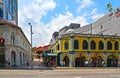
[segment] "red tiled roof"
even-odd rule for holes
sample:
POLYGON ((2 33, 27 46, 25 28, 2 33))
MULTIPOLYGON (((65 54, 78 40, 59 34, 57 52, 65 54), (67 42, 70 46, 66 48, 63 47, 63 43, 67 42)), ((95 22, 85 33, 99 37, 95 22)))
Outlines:
POLYGON ((0 24, 7 24, 9 26, 15 27, 19 28, 19 26, 18 26, 12 22, 9 22, 5 20, 1 19, 0 20, 0 24))
POLYGON ((0 19, 0 24, 4 24, 8 21, 2 20, 4 19, 0 19))
POLYGON ((15 23, 9 22, 7 23, 11 26, 18 26, 14 24, 15 23))
POLYGON ((40 46, 36 48, 34 48, 34 52, 36 52, 42 50, 42 51, 47 50, 50 46, 51 45, 47 45, 45 46, 40 46))

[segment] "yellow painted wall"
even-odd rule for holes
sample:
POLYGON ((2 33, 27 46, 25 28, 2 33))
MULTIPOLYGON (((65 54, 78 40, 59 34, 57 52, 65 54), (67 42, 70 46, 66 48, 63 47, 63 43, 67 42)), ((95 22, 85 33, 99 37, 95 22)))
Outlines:
MULTIPOLYGON (((74 52, 95 52, 96 53, 96 52, 120 52, 120 47, 119 47, 119 50, 114 50, 114 43, 115 43, 115 41, 118 41, 119 42, 119 46, 120 46, 120 39, 117 38, 112 38, 112 39, 111 38, 106 38, 105 40, 103 37, 90 37, 89 39, 88 37, 80 37, 80 36, 76 36, 74 37, 74 40, 78 40, 79 41, 79 49, 74 49, 74 52), (86 40, 91 42, 92 40, 94 40, 96 44, 96 49, 95 50, 90 50, 88 49, 88 50, 83 50, 82 48, 84 47, 82 47, 83 46, 82 43, 83 43, 83 40, 86 40), (106 47, 106 49, 107 49, 107 42, 110 41, 112 42, 112 50, 105 50, 105 48, 103 50, 99 50, 99 47, 98 44, 99 44, 99 41, 103 41, 103 43, 106 42, 106 44, 103 46, 106 47), (106 46, 105 46, 106 45, 106 46)), ((70 37, 68 36, 68 37, 64 37, 62 38, 61 45, 63 47, 61 48, 62 50, 61 50, 62 52, 66 52, 67 53, 70 52, 70 37), (69 49, 67 50, 64 49, 65 46, 64 46, 65 41, 68 41, 69 44, 69 49)), ((52 48, 54 52, 56 52, 59 53, 60 52, 60 40, 57 41, 56 44, 54 44, 53 48, 52 48), (57 46, 59 44, 59 50, 57 50, 57 46)), ((90 47, 90 45, 87 46, 90 47)))
POLYGON ((88 40, 87 37, 74 37, 74 40, 78 40, 79 42, 79 49, 73 50, 76 52, 85 51, 87 51, 82 49, 82 44, 83 40, 88 40))
POLYGON ((96 53, 91 53, 90 56, 91 60, 90 58, 91 61, 92 57, 100 56, 102 59, 103 60, 104 60, 104 56, 103 53, 95 54, 96 53))
POLYGON ((87 53, 80 53, 82 54, 78 53, 75 53, 74 59, 78 58, 76 57, 84 56, 86 59, 87 61, 88 57, 87 53))
POLYGON ((70 37, 64 37, 66 38, 62 38, 62 52, 70 52, 70 37), (65 41, 68 41, 69 47, 69 49, 67 50, 64 49, 65 46, 64 45, 65 41))
MULTIPOLYGON (((90 43, 92 40, 95 41, 96 45, 96 49, 95 50, 91 50, 90 48, 90 52, 103 52, 105 50, 103 49, 104 50, 99 50, 99 41, 103 41, 104 44, 104 38, 100 37, 91 37, 90 39, 90 43)), ((91 47, 90 44, 89 46, 91 47)))
POLYGON ((115 41, 119 41, 118 42, 120 46, 120 43, 119 39, 115 38, 106 38, 106 48, 107 46, 107 42, 110 41, 111 41, 112 45, 112 50, 105 50, 108 52, 119 52, 120 51, 120 47, 119 46, 119 50, 114 50, 114 45, 115 41))
POLYGON ((108 57, 112 55, 116 56, 119 61, 120 58, 119 53, 115 53, 113 54, 111 53, 110 55, 110 53, 106 55, 108 57))

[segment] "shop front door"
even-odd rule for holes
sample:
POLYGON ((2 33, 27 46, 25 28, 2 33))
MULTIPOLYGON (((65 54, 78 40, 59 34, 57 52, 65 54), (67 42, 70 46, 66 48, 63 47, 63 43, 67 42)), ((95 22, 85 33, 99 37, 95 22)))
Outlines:
POLYGON ((110 55, 107 59, 107 67, 117 67, 118 63, 118 60, 116 56, 111 55, 111 57, 110 55))
POLYGON ((5 50, 2 48, 0 48, 0 67, 4 67, 5 65, 5 50))
POLYGON ((64 60, 64 66, 68 67, 69 65, 69 60, 68 56, 65 56, 63 62, 64 60))
POLYGON ((94 67, 101 67, 102 65, 102 58, 99 56, 94 57, 92 59, 91 66, 94 67))

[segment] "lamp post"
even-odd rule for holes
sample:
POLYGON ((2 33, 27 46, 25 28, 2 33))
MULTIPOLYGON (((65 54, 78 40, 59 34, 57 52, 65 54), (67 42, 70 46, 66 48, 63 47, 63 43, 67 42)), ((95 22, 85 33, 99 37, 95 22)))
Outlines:
POLYGON ((27 23, 30 25, 30 30, 31 34, 30 32, 31 38, 31 67, 33 67, 33 60, 32 57, 33 59, 32 54, 32 36, 33 32, 32 31, 32 27, 31 23, 27 23))

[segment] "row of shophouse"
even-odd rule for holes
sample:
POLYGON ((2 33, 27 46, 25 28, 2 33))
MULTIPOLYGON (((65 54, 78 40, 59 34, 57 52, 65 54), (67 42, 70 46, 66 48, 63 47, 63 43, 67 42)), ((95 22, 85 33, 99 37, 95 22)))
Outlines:
POLYGON ((34 54, 35 58, 39 58, 38 59, 42 57, 45 64, 47 64, 46 66, 52 66, 48 64, 50 63, 54 58, 54 64, 58 66, 77 67, 87 67, 85 66, 94 67, 116 67, 120 66, 120 21, 120 7, 105 15, 99 19, 92 23, 81 27, 81 25, 76 23, 72 23, 68 26, 64 26, 64 27, 57 31, 52 34, 52 38, 50 41, 49 47, 47 44, 47 48, 43 47, 37 47, 34 54))
POLYGON ((38 60, 43 61, 43 54, 44 52, 49 53, 50 52, 49 48, 50 50, 50 45, 45 45, 47 46, 43 46, 35 47, 34 50, 34 55, 33 56, 34 60, 38 60))
POLYGON ((99 19, 92 23, 81 27, 80 24, 72 23, 68 26, 65 26, 57 32, 54 32, 52 36, 52 38, 50 42, 50 50, 49 57, 54 59, 57 66, 77 67, 83 67, 87 66, 94 67, 116 67, 120 66, 120 21, 120 8, 118 8, 105 15, 99 19))
MULTIPOLYGON (((120 66, 120 7, 105 15, 99 19, 92 23, 81 27, 80 24, 72 23, 68 26, 65 26, 61 29, 56 32, 53 33, 52 38, 49 45, 44 47, 40 47, 36 49, 34 54, 34 58, 38 58, 43 57, 44 59, 45 64, 49 64, 50 61, 57 65, 58 66, 77 67, 83 67, 87 66, 100 67, 104 66, 107 67, 116 67, 120 66)), ((0 67, 3 66, 23 66, 31 62, 32 60, 31 44, 29 42, 22 30, 17 24, 18 24, 18 10, 17 8, 18 4, 18 0, 10 1, 10 2, 6 0, 0 0, 0 67)))

